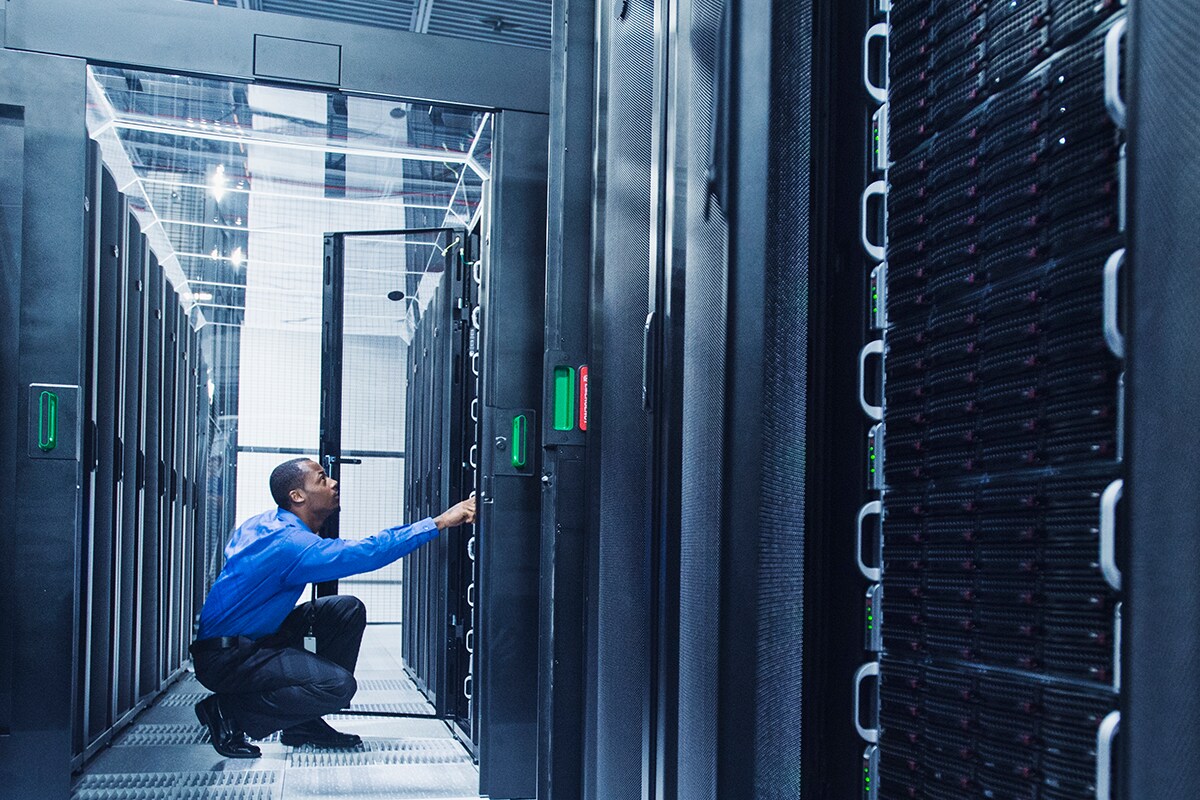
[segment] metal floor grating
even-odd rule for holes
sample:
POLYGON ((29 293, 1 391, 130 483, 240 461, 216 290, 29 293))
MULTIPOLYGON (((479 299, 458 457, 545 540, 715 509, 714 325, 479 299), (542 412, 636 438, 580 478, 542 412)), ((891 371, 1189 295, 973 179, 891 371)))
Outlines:
MULTIPOLYGON (((207 730, 196 723, 191 724, 143 724, 133 726, 112 745, 117 747, 198 744, 207 744, 209 739, 207 730)), ((265 739, 255 741, 277 742, 280 734, 274 733, 265 739)))
MULTIPOLYGON (((215 753, 189 707, 209 694, 190 673, 175 683, 165 695, 89 762, 74 789, 71 800, 342 800, 363 800, 388 797, 398 800, 476 800, 479 773, 467 752, 440 720, 342 714, 326 716, 338 729, 359 734, 365 742, 360 749, 336 751, 286 747, 278 741, 278 733, 258 742, 263 758, 251 760, 225 760, 215 753)), ((402 672, 394 643, 380 637, 372 641, 370 626, 359 664, 371 664, 359 678, 359 702, 350 707, 357 712, 429 715, 434 711, 402 672)))
POLYGON ((437 738, 383 741, 373 740, 364 741, 362 749, 338 751, 313 749, 306 747, 293 749, 289 756, 289 767, 314 767, 397 764, 470 763, 470 758, 456 741, 437 738))
POLYGON ((72 800, 194 800, 272 800, 279 796, 279 775, 276 771, 247 770, 232 772, 173 772, 111 773, 85 776, 78 785, 72 800))

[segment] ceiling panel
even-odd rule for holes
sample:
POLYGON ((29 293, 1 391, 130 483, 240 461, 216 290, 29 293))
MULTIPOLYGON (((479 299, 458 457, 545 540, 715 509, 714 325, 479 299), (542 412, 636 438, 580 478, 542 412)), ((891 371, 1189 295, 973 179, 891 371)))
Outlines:
POLYGON ((420 32, 468 40, 480 41, 549 50, 551 4, 548 0, 195 0, 195 2, 360 24, 376 27, 420 32))

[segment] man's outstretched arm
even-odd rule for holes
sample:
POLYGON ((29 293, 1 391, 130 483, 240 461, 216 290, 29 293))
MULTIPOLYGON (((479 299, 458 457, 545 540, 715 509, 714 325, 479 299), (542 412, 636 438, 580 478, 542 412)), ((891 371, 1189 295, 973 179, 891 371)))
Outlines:
POLYGON ((473 523, 475 518, 475 499, 471 498, 450 508, 436 518, 423 520, 415 524, 386 529, 375 535, 358 541, 316 538, 300 555, 295 563, 282 578, 286 583, 295 585, 335 580, 381 568, 412 552, 424 544, 436 538, 441 530, 466 523, 473 523))

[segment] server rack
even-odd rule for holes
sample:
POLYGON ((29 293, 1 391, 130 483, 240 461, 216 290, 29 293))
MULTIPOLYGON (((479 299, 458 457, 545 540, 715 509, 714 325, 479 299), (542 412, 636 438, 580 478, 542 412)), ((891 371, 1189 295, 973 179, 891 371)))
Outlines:
POLYGON ((873 441, 878 501, 863 507, 860 522, 874 513, 882 516, 882 563, 863 572, 882 582, 873 607, 880 658, 860 668, 858 682, 877 674, 877 716, 855 726, 871 746, 864 756, 864 797, 1026 798, 1110 797, 1120 675, 1120 575, 1114 544, 1123 480, 1123 378, 1119 272, 1124 256, 1124 149, 1120 59, 1124 19, 1118 4, 1044 0, 1030 3, 898 3, 878 9, 887 51, 887 84, 865 76, 870 94, 882 103, 887 179, 870 185, 862 198, 863 242, 883 292, 878 322, 883 334, 863 354, 882 354, 882 400, 862 396, 863 409, 881 424, 873 441), (882 213, 873 213, 872 194, 883 197, 882 213))
MULTIPOLYGON (((463 351, 463 335, 470 325, 470 311, 467 304, 468 260, 464 231, 448 229, 437 232, 439 248, 445 247, 439 271, 444 275, 420 319, 409 346, 405 454, 407 518, 414 520, 435 516, 473 490, 464 486, 462 466, 476 442, 461 398, 469 382, 469 362, 463 351)), ((404 567, 405 625, 402 651, 408 671, 433 704, 438 716, 457 717, 463 687, 457 676, 461 668, 458 655, 466 636, 457 602, 467 592, 458 568, 458 555, 467 552, 467 533, 457 530, 406 559, 404 567)))
POLYGON ((87 300, 84 307, 87 353, 85 365, 82 461, 84 465, 83 531, 77 600, 79 617, 71 750, 76 768, 107 742, 181 672, 187 658, 198 588, 191 575, 200 565, 195 512, 197 453, 194 443, 207 412, 207 400, 200 382, 198 338, 114 180, 93 145, 89 159, 91 182, 88 200, 89 259, 87 300))

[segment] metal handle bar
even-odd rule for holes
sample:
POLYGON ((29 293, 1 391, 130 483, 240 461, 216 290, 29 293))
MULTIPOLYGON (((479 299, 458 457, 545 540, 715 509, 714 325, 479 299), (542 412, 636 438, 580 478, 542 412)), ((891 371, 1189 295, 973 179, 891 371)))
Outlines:
POLYGON ((467 630, 465 637, 464 646, 468 653, 473 654, 474 652, 474 628, 467 630))
POLYGON ((879 741, 879 728, 864 728, 860 720, 861 702, 861 685, 865 678, 879 675, 880 667, 879 662, 873 661, 860 666, 854 677, 853 692, 853 709, 855 729, 863 740, 873 744, 879 741))
POLYGON ((867 517, 874 515, 882 515, 882 503, 877 500, 866 503, 859 511, 857 516, 856 547, 856 561, 859 570, 868 581, 879 582, 882 577, 882 567, 868 567, 865 563, 863 556, 863 524, 867 517))
POLYGON ((1123 17, 1108 31, 1105 39, 1104 56, 1104 97, 1106 109, 1114 123, 1120 128, 1125 129, 1127 105, 1121 95, 1120 76, 1120 45, 1127 28, 1127 19, 1123 17))
POLYGON ((478 469, 478 461, 477 459, 478 445, 474 443, 470 448, 468 461, 472 469, 478 469))
POLYGON ((481 314, 482 306, 476 305, 472 311, 471 314, 472 327, 476 330, 480 330, 481 320, 481 314))
POLYGON ((473 398, 470 405, 470 416, 473 422, 479 422, 479 398, 473 398))
POLYGON ((888 23, 883 22, 872 25, 866 32, 863 42, 863 81, 868 94, 879 103, 885 103, 888 97, 888 90, 886 86, 882 87, 877 86, 872 82, 870 72, 870 48, 872 39, 879 38, 884 39, 883 57, 886 58, 887 51, 888 23))
POLYGON ((1112 253, 1107 260, 1104 268, 1103 285, 1103 331, 1105 340, 1110 351, 1116 358, 1125 358, 1125 338, 1119 328, 1119 274, 1125 259, 1125 248, 1120 248, 1112 253))
POLYGON ((873 354, 882 355, 884 350, 882 338, 868 343, 860 350, 859 361, 858 383, 860 404, 867 416, 876 421, 881 421, 883 417, 883 407, 870 404, 866 397, 866 362, 868 357, 873 354))
POLYGON ((473 697, 472 693, 473 691, 473 675, 469 674, 465 677, 463 684, 463 695, 470 701, 473 697))
POLYGON ((1119 730, 1120 718, 1120 711, 1114 710, 1107 715, 1098 729, 1096 751, 1097 756, 1096 767, 1095 794, 1096 800, 1111 800, 1112 768, 1112 758, 1113 742, 1119 730))
POLYGON ((482 282, 482 259, 477 259, 472 266, 473 277, 474 281, 477 285, 481 286, 482 282))
POLYGON ((467 603, 469 607, 473 608, 475 607, 474 596, 475 586, 474 581, 468 585, 467 590, 467 603))
POLYGON ((475 551, 475 538, 476 537, 472 536, 468 539, 467 546, 468 555, 471 561, 475 561, 476 556, 475 551))
POLYGON ((473 376, 477 378, 479 377, 479 366, 480 354, 477 352, 471 354, 470 359, 470 366, 473 376))
POLYGON ((1120 591, 1122 586, 1122 575, 1116 563, 1115 541, 1116 531, 1116 507, 1123 493, 1123 479, 1115 479, 1103 492, 1100 504, 1100 567, 1106 581, 1114 591, 1120 591))
POLYGON ((872 196, 885 197, 888 185, 882 180, 877 180, 868 185, 863 191, 861 199, 860 232, 862 243, 867 253, 876 261, 885 261, 886 251, 884 245, 878 245, 871 242, 868 230, 868 209, 869 201, 872 196))

